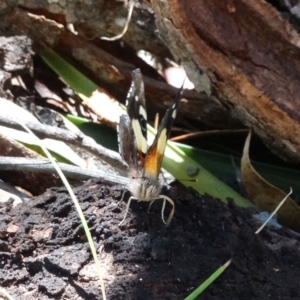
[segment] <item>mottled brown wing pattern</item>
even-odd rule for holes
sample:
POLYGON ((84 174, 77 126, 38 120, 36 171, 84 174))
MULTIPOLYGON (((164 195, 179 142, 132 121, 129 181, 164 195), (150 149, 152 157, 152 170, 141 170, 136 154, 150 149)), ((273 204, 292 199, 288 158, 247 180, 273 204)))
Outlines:
POLYGON ((129 168, 138 168, 138 157, 134 134, 133 129, 131 125, 131 121, 128 115, 124 114, 120 116, 120 119, 118 127, 118 134, 119 152, 124 161, 128 164, 129 168))
POLYGON ((131 121, 131 125, 134 133, 136 146, 140 163, 143 168, 148 148, 147 143, 147 116, 145 104, 144 88, 144 84, 142 76, 140 69, 137 69, 132 72, 132 78, 133 78, 131 86, 127 96, 126 105, 127 107, 127 111, 131 121))

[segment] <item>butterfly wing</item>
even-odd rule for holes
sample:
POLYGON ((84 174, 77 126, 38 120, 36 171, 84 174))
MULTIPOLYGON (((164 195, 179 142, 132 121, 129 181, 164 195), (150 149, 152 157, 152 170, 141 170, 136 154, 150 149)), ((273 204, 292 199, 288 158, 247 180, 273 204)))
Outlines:
POLYGON ((147 153, 145 161, 144 170, 144 177, 157 178, 160 171, 163 158, 167 142, 174 122, 176 117, 178 105, 183 93, 183 84, 174 102, 168 109, 163 119, 162 120, 155 138, 152 144, 147 153))
POLYGON ((147 115, 145 106, 144 85, 143 78, 140 69, 137 69, 132 72, 132 78, 133 78, 131 86, 127 96, 126 104, 129 117, 131 121, 131 126, 134 133, 136 148, 138 156, 137 161, 140 162, 142 167, 144 166, 147 150, 148 149, 147 142, 147 115))
POLYGON ((134 133, 132 128, 131 121, 128 115, 124 114, 120 116, 120 119, 118 127, 118 134, 119 152, 124 161, 127 163, 130 168, 134 168, 137 169, 138 164, 136 147, 134 133))

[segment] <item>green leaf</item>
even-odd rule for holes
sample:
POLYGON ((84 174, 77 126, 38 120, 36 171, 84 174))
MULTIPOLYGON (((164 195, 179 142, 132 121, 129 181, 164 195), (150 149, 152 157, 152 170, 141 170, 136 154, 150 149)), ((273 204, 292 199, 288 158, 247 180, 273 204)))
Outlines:
POLYGON ((118 151, 118 149, 117 134, 115 130, 105 125, 103 125, 91 122, 86 119, 70 115, 67 115, 67 118, 74 124, 85 134, 91 137, 99 144, 100 144, 105 147, 115 151, 118 151))
MULTIPOLYGON (((194 160, 188 156, 173 143, 168 142, 163 163, 163 167, 182 182, 185 186, 190 186, 197 191, 202 194, 206 193, 223 201, 226 202, 228 198, 232 198, 237 205, 245 207, 252 206, 250 202, 242 197, 228 186, 219 180, 194 160), (186 181, 191 179, 195 181, 186 181)), ((61 76, 66 83, 78 93, 80 93, 88 97, 97 89, 96 85, 63 59, 51 49, 46 49, 41 52, 41 56, 51 68, 61 76)), ((156 131, 148 125, 149 138, 150 142, 155 138, 156 131)), ((102 134, 100 142, 103 146, 108 139, 106 135, 102 134)))
MULTIPOLYGON (((184 185, 192 188, 202 194, 208 194, 223 201, 223 202, 227 203, 227 198, 231 198, 238 206, 245 207, 253 206, 251 202, 244 198, 224 183, 218 179, 197 162, 187 155, 181 150, 179 144, 168 141, 163 162, 163 167, 182 183, 184 185)), ((147 139, 154 139, 155 130, 152 128, 148 127, 148 131, 152 135, 147 139)))
MULTIPOLYGON (((237 180, 237 176, 240 176, 240 167, 241 157, 235 157, 228 155, 221 154, 213 152, 192 147, 187 145, 176 143, 177 146, 188 156, 195 160, 205 168, 215 175, 221 180, 232 182, 237 180)), ((283 167, 279 167, 275 165, 267 164, 259 162, 251 161, 253 166, 261 176, 265 178, 266 180, 280 189, 287 191, 292 186, 295 195, 300 195, 300 188, 299 184, 300 180, 300 173, 299 171, 283 167)))
POLYGON ((92 81, 85 76, 50 48, 44 48, 39 54, 43 59, 49 66, 51 68, 75 91, 80 94, 82 94, 87 97, 91 96, 94 91, 99 87, 92 81))

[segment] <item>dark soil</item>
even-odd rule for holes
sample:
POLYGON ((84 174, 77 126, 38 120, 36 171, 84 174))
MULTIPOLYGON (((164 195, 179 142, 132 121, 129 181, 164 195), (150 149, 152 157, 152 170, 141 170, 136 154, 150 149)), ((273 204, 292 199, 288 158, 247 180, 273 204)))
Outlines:
MULTIPOLYGON (((206 279, 219 267, 232 257, 232 263, 224 273, 201 295, 198 299, 249 299, 300 299, 299 283, 300 277, 300 246, 299 237, 285 229, 266 228, 260 235, 253 234, 260 224, 252 218, 253 211, 236 207, 231 204, 227 205, 209 197, 202 197, 189 193, 172 190, 170 195, 176 204, 176 213, 169 228, 165 228, 160 216, 161 201, 155 201, 149 215, 147 203, 133 201, 128 217, 122 226, 117 225, 123 217, 123 210, 117 205, 121 195, 121 187, 111 187, 96 181, 90 181, 80 188, 76 188, 76 192, 100 254, 108 299, 183 299, 206 279)), ((98 281, 93 266, 94 265, 79 218, 69 197, 63 188, 53 189, 25 204, 12 209, 9 203, 1 204, 0 227, 0 285, 16 299, 102 299, 98 281)))

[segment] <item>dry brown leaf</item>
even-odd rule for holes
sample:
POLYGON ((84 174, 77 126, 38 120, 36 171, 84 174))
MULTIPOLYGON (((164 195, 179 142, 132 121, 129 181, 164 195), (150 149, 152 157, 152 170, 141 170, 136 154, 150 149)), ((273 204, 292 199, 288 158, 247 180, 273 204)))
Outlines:
MULTIPOLYGON (((251 164, 249 157, 249 148, 251 136, 251 131, 250 131, 246 140, 243 151, 243 156, 241 162, 241 175, 244 186, 250 198, 254 201, 256 205, 259 210, 264 211, 273 212, 281 201, 287 194, 269 183, 257 173, 251 164)), ((278 211, 277 214, 277 219, 280 224, 285 226, 295 231, 300 232, 300 208, 294 201, 290 196, 278 211)))

